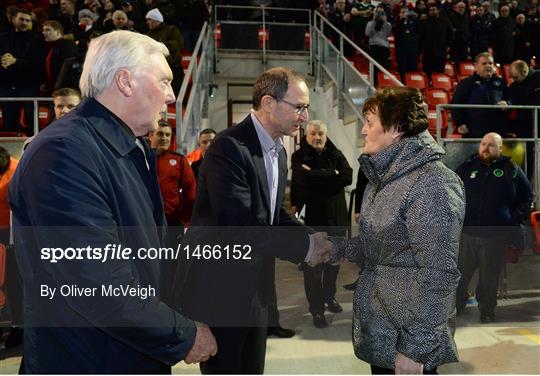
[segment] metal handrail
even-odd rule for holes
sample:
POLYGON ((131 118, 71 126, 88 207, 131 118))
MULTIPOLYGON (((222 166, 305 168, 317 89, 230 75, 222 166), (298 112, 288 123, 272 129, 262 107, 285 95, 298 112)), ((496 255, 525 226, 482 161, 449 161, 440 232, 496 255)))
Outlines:
POLYGON ((404 86, 402 82, 398 80, 388 71, 372 58, 368 53, 363 50, 349 38, 322 15, 318 11, 314 11, 314 25, 317 25, 317 17, 320 19, 321 27, 314 26, 315 29, 324 35, 323 31, 325 26, 321 25, 327 25, 332 29, 340 36, 340 40, 348 43, 357 51, 370 62, 370 82, 371 86, 374 86, 374 71, 373 66, 377 67, 381 71, 391 79, 396 85, 400 86, 404 86))
MULTIPOLYGON (((266 26, 269 25, 282 25, 307 26, 311 32, 312 24, 312 11, 308 9, 303 9, 283 7, 250 6, 222 5, 215 5, 214 9, 215 21, 216 23, 225 24, 261 24, 266 33, 268 32, 266 26), (226 19, 220 19, 218 13, 219 9, 237 9, 260 10, 262 19, 261 21, 254 21, 250 20, 242 21, 238 21, 226 19), (289 23, 283 22, 267 21, 267 13, 270 11, 284 11, 302 13, 306 13, 308 21, 308 23, 289 23)), ((266 38, 264 38, 262 45, 262 57, 263 67, 266 68, 267 62, 267 53, 266 38)), ((311 65, 313 53, 313 46, 311 42, 309 50, 310 58, 309 62, 311 65)))
MULTIPOLYGON (((17 98, 9 97, 0 97, 0 102, 33 102, 33 130, 34 130, 33 134, 36 135, 39 131, 39 107, 38 102, 53 102, 53 97, 15 97, 17 98)), ((0 137, 0 139, 13 139, 13 137, 0 137)))
POLYGON ((491 105, 469 104, 438 104, 436 107, 437 124, 436 125, 436 141, 441 144, 445 142, 478 142, 482 138, 442 138, 442 110, 448 108, 465 108, 490 109, 499 110, 512 109, 533 110, 533 120, 532 124, 533 128, 533 138, 513 138, 510 140, 528 142, 539 141, 538 134, 538 126, 534 126, 538 124, 538 111, 540 110, 540 106, 524 105, 491 105))
POLYGON ((175 104, 176 110, 176 135, 177 151, 181 152, 185 152, 182 146, 188 143, 187 136, 188 127, 184 125, 190 124, 190 120, 193 113, 193 108, 196 91, 203 92, 201 82, 202 67, 213 62, 205 62, 208 49, 214 47, 210 40, 213 39, 213 31, 207 22, 205 22, 195 45, 190 62, 187 69, 175 104), (185 114, 182 116, 182 106, 187 93, 189 95, 185 114), (192 81, 192 86, 189 94, 187 91, 190 80, 192 81), (199 54, 200 57, 198 62, 199 54))

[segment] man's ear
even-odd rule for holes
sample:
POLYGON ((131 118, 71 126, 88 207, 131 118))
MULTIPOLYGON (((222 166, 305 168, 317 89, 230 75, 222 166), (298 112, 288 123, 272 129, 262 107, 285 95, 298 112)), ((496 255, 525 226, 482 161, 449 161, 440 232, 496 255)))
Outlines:
POLYGON ((265 112, 269 112, 273 110, 276 104, 276 100, 272 97, 270 95, 266 95, 261 98, 261 109, 265 112))
POLYGON ((114 79, 118 89, 124 96, 129 97, 133 94, 133 77, 130 71, 124 68, 120 68, 116 73, 114 79))

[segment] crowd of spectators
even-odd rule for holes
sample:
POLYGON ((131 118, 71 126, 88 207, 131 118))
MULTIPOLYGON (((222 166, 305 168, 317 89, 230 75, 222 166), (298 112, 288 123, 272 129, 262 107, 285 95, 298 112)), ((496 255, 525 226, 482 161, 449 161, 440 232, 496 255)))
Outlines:
MULTIPOLYGON (((163 43, 169 48, 170 54, 169 63, 173 72, 173 89, 178 93, 184 75, 181 63, 182 51, 192 51, 203 23, 209 19, 209 6, 202 0, 8 0, 0 8, 0 53, 2 68, 0 72, 0 97, 50 97, 53 91, 60 88, 71 88, 78 89, 78 83, 88 44, 92 38, 114 30, 129 30, 145 34, 163 43)), ((32 102, 5 102, 1 104, 2 110, 2 124, 0 131, 32 134, 32 126, 32 102), (24 107, 23 116, 20 109, 24 107)))
POLYGON ((407 1, 403 0, 383 0, 379 2, 368 0, 347 0, 342 4, 343 0, 336 0, 336 5, 327 5, 325 0, 320 0, 319 11, 324 15, 339 29, 373 57, 384 67, 388 67, 390 62, 390 47, 386 39, 389 34, 388 27, 395 38, 396 58, 399 72, 416 71, 421 67, 429 78, 432 72, 443 72, 447 57, 455 63, 474 59, 478 53, 488 51, 489 46, 493 48, 495 63, 503 65, 518 59, 530 62, 534 56, 540 56, 540 7, 537 0, 529 0, 528 4, 522 7, 516 0, 509 2, 505 0, 500 2, 496 10, 490 1, 468 0, 454 0, 450 1, 432 0, 407 1))
MULTIPOLYGON (((390 68, 391 46, 387 37, 393 34, 395 42, 395 59, 399 73, 403 76, 405 72, 423 70, 429 79, 432 72, 443 72, 447 58, 456 63, 474 59, 477 54, 492 49, 496 64, 504 65, 518 59, 529 63, 534 56, 540 56, 540 7, 537 0, 530 0, 526 7, 515 1, 502 0, 495 11, 490 1, 472 0, 419 0, 415 1, 399 0, 298 0, 217 0, 215 4, 224 5, 287 7, 317 10, 347 36, 351 38, 385 68, 390 68)), ((103 33, 121 29, 144 33, 166 44, 170 51, 169 64, 174 74, 173 89, 178 93, 183 77, 181 58, 183 51, 192 51, 202 25, 210 16, 214 4, 207 0, 7 0, 0 9, 0 53, 2 65, 0 72, 0 97, 49 97, 54 90, 65 87, 78 88, 78 81, 89 40, 103 33)), ((32 104, 9 102, 2 105, 3 120, 2 131, 31 133, 32 104)), ((340 38, 331 30, 327 30, 329 36, 336 44, 340 38)), ((353 54, 352 48, 345 42, 345 55, 353 54)), ((278 21, 295 21, 293 13, 278 21)), ((252 9, 248 9, 249 20, 257 17, 252 9)))

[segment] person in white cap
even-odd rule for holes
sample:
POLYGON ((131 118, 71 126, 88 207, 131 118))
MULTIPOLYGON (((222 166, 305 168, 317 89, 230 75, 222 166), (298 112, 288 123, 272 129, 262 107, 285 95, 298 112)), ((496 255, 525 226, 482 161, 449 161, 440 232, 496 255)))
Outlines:
POLYGON ((146 17, 146 21, 149 29, 147 35, 155 40, 165 44, 169 50, 170 54, 167 59, 170 67, 173 72, 173 76, 172 87, 176 95, 179 93, 184 73, 181 63, 182 59, 181 51, 184 43, 182 35, 177 26, 164 24, 164 18, 158 8, 154 8, 147 12, 146 17))

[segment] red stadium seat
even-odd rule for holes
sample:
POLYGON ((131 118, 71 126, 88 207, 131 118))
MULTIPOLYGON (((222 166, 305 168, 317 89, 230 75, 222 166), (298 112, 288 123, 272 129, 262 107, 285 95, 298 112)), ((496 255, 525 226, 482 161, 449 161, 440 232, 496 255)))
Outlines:
POLYGON ((455 77, 457 72, 456 73, 456 68, 454 63, 450 61, 445 62, 444 73, 450 76, 451 77, 455 77))
POLYGON ((420 90, 422 90, 426 89, 429 85, 428 86, 428 81, 425 73, 417 71, 418 72, 406 72, 405 75, 405 84, 407 87, 411 87, 416 88, 420 90))
MULTIPOLYGON (((378 88, 387 87, 393 87, 400 86, 396 83, 388 76, 379 71, 377 74, 377 80, 378 78, 377 86, 378 88)), ((393 75, 399 82, 400 80, 400 76, 398 72, 394 71, 390 71, 389 73, 393 75)))
POLYGON ((442 89, 449 91, 447 92, 452 92, 454 88, 454 82, 451 76, 448 75, 444 73, 432 73, 432 83, 431 88, 442 89))
MULTIPOLYGON (((436 110, 432 109, 431 109, 429 110, 428 111, 428 122, 429 120, 428 131, 434 136, 432 137, 436 138, 437 116, 436 110)), ((441 113, 442 119, 442 124, 441 133, 442 137, 446 137, 446 135, 448 127, 447 119, 447 115, 446 111, 442 111, 441 113)))
POLYGON ((465 61, 459 63, 459 74, 462 75, 469 76, 473 74, 474 74, 475 67, 474 69, 474 63, 471 61, 465 61))
POLYGON ((48 107, 44 106, 39 106, 38 109, 38 119, 39 129, 43 129, 44 128, 51 123, 52 119, 51 114, 48 107))
POLYGON ((442 104, 448 104, 450 100, 449 96, 447 91, 442 89, 437 89, 429 88, 425 90, 425 99, 429 107, 434 109, 437 105, 442 104))

